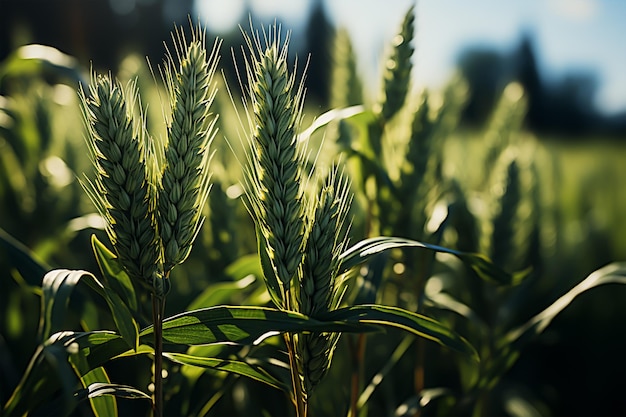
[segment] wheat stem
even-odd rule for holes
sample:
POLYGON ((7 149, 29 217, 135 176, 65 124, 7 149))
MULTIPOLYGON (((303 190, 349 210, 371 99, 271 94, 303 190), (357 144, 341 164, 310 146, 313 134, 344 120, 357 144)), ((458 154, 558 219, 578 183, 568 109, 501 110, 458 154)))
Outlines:
POLYGON ((164 318, 165 308, 165 297, 160 297, 153 293, 152 296, 152 310, 154 329, 154 366, 153 377, 154 383, 153 406, 153 414, 155 417, 159 417, 163 415, 163 376, 162 378, 163 360, 162 354, 163 352, 162 323, 164 318))

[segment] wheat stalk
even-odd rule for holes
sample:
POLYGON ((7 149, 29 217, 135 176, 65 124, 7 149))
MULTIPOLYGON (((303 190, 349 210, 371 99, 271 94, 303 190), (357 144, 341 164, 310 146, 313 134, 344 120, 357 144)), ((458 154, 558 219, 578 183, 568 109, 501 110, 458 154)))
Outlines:
MULTIPOLYGON (((249 84, 247 98, 252 106, 252 114, 247 114, 252 133, 246 174, 248 205, 259 231, 261 257, 269 260, 271 271, 264 274, 272 294, 274 280, 278 285, 281 297, 273 297, 280 308, 299 312, 315 317, 336 308, 342 299, 341 285, 337 282, 340 268, 340 255, 345 247, 345 219, 350 201, 348 197, 349 182, 333 168, 315 198, 308 200, 303 190, 310 177, 303 176, 305 148, 299 148, 296 133, 300 123, 303 97, 302 82, 296 86, 294 74, 288 71, 287 60, 288 36, 281 46, 279 28, 272 26, 268 32, 263 31, 266 47, 262 47, 259 35, 245 36, 251 56, 246 62, 246 71, 249 84)), ((327 372, 339 334, 284 335, 290 359, 294 399, 298 416, 306 416, 309 394, 327 372)))
POLYGON ((121 263, 131 277, 146 285, 151 289, 159 271, 159 260, 160 250, 155 217, 156 196, 154 186, 154 172, 151 168, 152 156, 147 138, 140 124, 135 119, 133 108, 138 95, 134 82, 129 83, 126 91, 109 76, 94 76, 89 86, 89 96, 81 89, 80 91, 83 113, 88 132, 87 141, 91 159, 97 173, 94 181, 87 180, 83 185, 92 200, 106 221, 106 230, 121 263))
MULTIPOLYGON (((254 218, 259 232, 259 246, 261 259, 268 258, 273 271, 264 274, 270 293, 274 293, 274 286, 281 293, 272 297, 279 307, 288 310, 297 309, 297 293, 291 290, 292 283, 298 282, 303 256, 303 236, 305 225, 301 170, 304 165, 303 152, 298 152, 296 134, 301 118, 303 98, 303 86, 301 82, 294 92, 295 76, 288 73, 287 62, 288 35, 281 47, 279 29, 275 24, 265 34, 265 49, 261 45, 259 35, 248 36, 244 34, 250 54, 250 59, 246 59, 246 70, 248 81, 248 97, 252 104, 253 115, 250 121, 252 132, 250 142, 251 152, 248 156, 249 165, 246 178, 248 185, 247 193, 250 211, 254 218)), ((303 389, 302 364, 298 359, 296 335, 285 334, 284 338, 290 361, 294 403, 298 417, 305 417, 307 413, 307 397, 303 389)))
POLYGON ((208 197, 210 173, 208 169, 209 157, 209 145, 216 133, 216 116, 209 111, 217 90, 212 80, 219 59, 217 52, 221 42, 216 41, 208 58, 205 46, 204 32, 197 28, 193 33, 193 40, 187 45, 182 30, 173 35, 176 52, 176 58, 169 52, 164 74, 164 78, 169 89, 172 106, 172 120, 168 127, 168 142, 165 149, 165 160, 160 183, 158 204, 159 210, 159 230, 163 245, 164 270, 166 274, 176 265, 182 263, 189 255, 194 240, 203 221, 202 208, 208 197))

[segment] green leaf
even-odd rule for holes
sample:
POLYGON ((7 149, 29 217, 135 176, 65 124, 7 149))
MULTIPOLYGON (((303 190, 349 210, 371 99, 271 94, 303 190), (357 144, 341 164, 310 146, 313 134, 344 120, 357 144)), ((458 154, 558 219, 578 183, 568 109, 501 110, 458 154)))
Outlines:
POLYGON ((512 345, 518 348, 525 343, 531 338, 543 332, 555 317, 568 306, 576 297, 590 289, 602 285, 612 283, 626 284, 626 262, 610 264, 593 272, 581 282, 540 313, 535 316, 523 325, 509 332, 501 341, 501 346, 512 345))
POLYGON ((40 405, 47 401, 58 388, 59 384, 54 367, 48 362, 43 354, 43 347, 39 346, 33 355, 25 372, 22 378, 8 400, 4 405, 3 414, 8 416, 17 415, 24 415, 30 410, 36 409, 40 405))
POLYGON ((252 254, 241 257, 231 264, 225 270, 225 275, 233 281, 221 282, 210 285, 187 307, 187 310, 192 310, 224 304, 233 299, 233 296, 249 287, 256 281, 256 277, 262 277, 263 273, 258 254, 252 254))
POLYGON ((260 265, 259 256, 256 254, 248 254, 240 257, 235 261, 226 267, 225 272, 226 275, 233 280, 239 280, 244 278, 249 275, 262 276, 263 272, 260 265))
POLYGON ((237 281, 231 282, 222 282, 210 285, 188 306, 187 310, 194 310, 202 308, 210 307, 225 303, 233 298, 233 294, 240 292, 253 284, 256 280, 255 276, 250 275, 237 281))
POLYGON ((43 341, 53 333, 62 329, 68 301, 72 291, 80 279, 103 296, 108 305, 119 333, 128 344, 130 348, 136 349, 138 345, 138 325, 127 306, 113 290, 99 282, 95 276, 87 271, 58 269, 51 271, 45 275, 42 285, 44 294, 42 298, 41 336, 43 341))
MULTIPOLYGON (((267 307, 218 306, 209 308, 185 312, 163 320, 163 342, 188 345, 221 343, 242 344, 258 344, 268 337, 281 333, 290 332, 364 332, 377 330, 372 326, 364 325, 364 323, 346 323, 335 321, 321 321, 312 319, 299 313, 274 309, 267 307)), ((142 343, 152 343, 153 326, 151 326, 141 331, 140 336, 142 343)))
POLYGON ((6 252, 7 258, 10 262, 19 272, 28 284, 32 286, 39 286, 43 277, 51 268, 41 261, 36 258, 35 254, 5 231, 4 229, 0 228, 0 245, 6 252))
POLYGON ((5 415, 23 415, 49 402, 61 386, 63 394, 61 409, 54 411, 58 413, 68 413, 74 405, 73 397, 75 385, 78 381, 76 374, 80 377, 85 375, 90 371, 99 367, 114 357, 129 349, 120 336, 112 332, 104 332, 63 332, 55 333, 37 348, 20 382, 5 405, 3 410, 5 415))
POLYGON ((44 346, 55 346, 60 347, 67 353, 70 362, 79 376, 82 376, 94 369, 104 365, 110 360, 128 351, 129 349, 127 344, 120 335, 110 331, 76 332, 67 331, 54 334, 45 342, 44 346))
MULTIPOLYGON (((110 396, 92 397, 90 395, 89 399, 92 411, 96 417, 107 417, 111 416, 114 417, 118 415, 117 403, 115 397, 110 396)), ((82 386, 87 389, 94 384, 99 383, 110 384, 110 380, 106 371, 103 367, 98 367, 88 372, 80 378, 82 386)))
POLYGON ((82 70, 77 60, 73 57, 63 53, 53 47, 36 44, 32 44, 23 46, 14 51, 0 66, 0 85, 6 81, 7 77, 16 77, 39 76, 43 75, 54 76, 65 79, 74 88, 77 82, 88 83, 82 76, 82 70))
POLYGON ((337 121, 351 119, 365 112, 364 106, 360 105, 350 106, 351 107, 332 109, 318 116, 308 128, 298 135, 298 142, 304 142, 309 140, 310 138, 316 131, 334 121, 337 121))
POLYGON ((366 387, 359 396, 357 403, 358 410, 364 407, 371 396, 383 380, 390 372, 394 366, 398 363, 404 354, 414 342, 415 338, 407 334, 403 339, 396 347, 394 351, 390 356, 388 360, 385 364, 374 376, 366 387))
MULTIPOLYGON (((398 308, 378 305, 361 305, 329 312, 323 317, 324 321, 316 320, 295 312, 285 311, 264 307, 220 306, 187 312, 165 319, 163 323, 163 338, 165 342, 186 345, 220 343, 257 344, 269 336, 286 332, 358 332, 372 331, 378 326, 395 327, 429 339, 450 348, 476 357, 476 352, 470 344, 454 332, 433 319, 398 308)), ((153 330, 152 326, 143 330, 140 334, 141 342, 149 342, 153 330)))
POLYGON ((458 258, 469 266, 484 280, 505 285, 514 285, 520 282, 529 271, 524 271, 512 274, 505 271, 493 263, 485 256, 481 254, 463 252, 435 245, 408 239, 395 237, 385 237, 383 236, 362 240, 350 248, 340 255, 342 262, 342 268, 341 273, 346 272, 352 268, 368 261, 370 257, 385 251, 396 248, 405 247, 415 247, 453 255, 458 258))
POLYGON ((477 361, 480 361, 477 352, 469 342, 455 332, 434 319, 396 307, 386 306, 374 304, 375 305, 359 305, 340 309, 324 314, 323 319, 353 324, 367 324, 401 329, 418 336, 434 341, 443 346, 468 355, 477 361))
POLYGON ((75 396, 80 400, 88 398, 90 399, 103 396, 112 396, 129 399, 146 399, 151 401, 151 397, 143 392, 131 386, 105 383, 93 383, 86 388, 76 392, 75 396))
POLYGON ((355 148, 351 148, 346 151, 350 157, 357 158, 361 165, 360 166, 362 179, 365 179, 371 176, 375 177, 380 185, 388 187, 391 193, 396 194, 397 190, 385 167, 380 164, 380 157, 355 148))
POLYGON ((378 122, 378 118, 374 112, 370 110, 366 110, 355 114, 353 116, 346 119, 350 124, 356 128, 357 132, 357 136, 360 140, 361 150, 370 154, 373 155, 373 150, 370 144, 370 126, 378 122))
POLYGON ((435 307, 441 310, 448 310, 468 320, 479 329, 479 330, 483 335, 487 335, 489 331, 489 326, 481 319, 479 315, 468 306, 447 293, 443 292, 429 293, 427 289, 426 300, 435 307))
POLYGON ((98 264, 103 275, 105 286, 111 286, 120 297, 124 300, 131 310, 138 311, 138 301, 135 289, 130 278, 117 259, 117 256, 112 252, 101 242, 97 238, 95 234, 91 238, 92 247, 98 264))
POLYGON ((245 362, 226 359, 202 357, 179 353, 171 353, 165 352, 163 355, 169 359, 180 364, 227 372, 245 376, 273 387, 289 393, 289 387, 271 375, 262 368, 245 362))
POLYGON ((113 319, 120 334, 129 347, 136 350, 139 343, 138 335, 139 327, 127 305, 114 290, 100 283, 92 273, 84 272, 84 279, 85 283, 100 293, 107 303, 112 314, 113 319))
POLYGON ((49 338, 52 334, 62 330, 64 328, 65 320, 69 299, 76 285, 80 279, 85 273, 84 271, 75 271, 59 269, 48 272, 44 277, 42 283, 42 304, 40 322, 40 343, 49 338))

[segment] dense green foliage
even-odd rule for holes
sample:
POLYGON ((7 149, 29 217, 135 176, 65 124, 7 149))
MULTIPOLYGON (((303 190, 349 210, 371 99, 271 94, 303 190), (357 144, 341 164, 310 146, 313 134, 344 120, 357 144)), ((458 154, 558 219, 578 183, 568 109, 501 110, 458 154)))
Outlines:
MULTIPOLYGON (((626 203, 620 178, 626 177, 626 149, 595 143, 571 149, 560 143, 541 143, 524 128, 525 96, 519 83, 508 84, 484 129, 468 131, 457 123, 467 95, 465 81, 456 79, 442 92, 415 91, 411 85, 414 19, 410 9, 388 50, 378 95, 360 82, 347 33, 337 32, 330 111, 319 116, 306 106, 303 86, 287 62, 287 44, 273 26, 264 38, 252 33, 241 38, 248 46, 241 88, 245 97, 229 97, 226 87, 203 76, 216 70, 217 59, 202 41, 185 45, 181 33, 163 72, 163 83, 155 82, 147 67, 130 56, 116 77, 94 77, 56 50, 35 46, 28 60, 16 55, 0 69, 0 80, 7 90, 0 102, 0 415, 149 415, 156 380, 150 365, 163 347, 163 411, 163 415, 544 415, 552 413, 624 413, 626 405, 616 397, 624 388, 624 303, 626 276, 626 232, 619 217, 626 203), (101 141, 120 126, 138 145, 123 155, 101 141), (131 178, 145 164, 133 187, 106 169, 114 158, 131 178), (161 329, 150 303, 151 296, 167 302, 161 329), (554 374, 543 368, 565 349, 573 363, 553 361, 554 374), (96 180, 87 194, 78 182, 83 173, 96 180), (100 126, 111 109, 119 109, 120 121, 100 126), (122 227, 126 213, 139 214, 132 226, 122 227), (590 406, 571 405, 577 395, 586 396, 590 406), (56 71, 55 83, 46 82, 42 71, 56 71), (132 257, 133 232, 142 243, 132 257), (122 197, 136 192, 131 210, 122 197), (199 92, 185 88, 199 79, 199 92), (118 242, 130 233, 128 248, 118 242), (192 66, 184 57, 200 57, 192 66), (115 93, 128 84, 130 93, 115 93)), ((202 34, 192 27, 194 42, 202 34)))

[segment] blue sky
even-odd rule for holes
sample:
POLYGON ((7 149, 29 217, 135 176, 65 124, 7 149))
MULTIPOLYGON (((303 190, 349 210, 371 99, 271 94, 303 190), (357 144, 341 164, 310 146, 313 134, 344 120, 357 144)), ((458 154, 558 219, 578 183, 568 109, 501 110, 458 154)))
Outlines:
MULTIPOLYGON (((325 5, 330 17, 337 24, 350 30, 360 61, 360 69, 365 77, 376 81, 385 47, 397 29, 405 12, 411 4, 416 4, 417 18, 416 26, 415 81, 418 86, 439 87, 452 76, 457 55, 465 46, 484 44, 505 52, 517 45, 522 31, 527 30, 533 35, 540 72, 548 82, 572 71, 583 71, 595 74, 599 82, 596 104, 598 108, 609 113, 626 110, 626 1, 622 0, 402 0, 325 0, 325 5)), ((295 31, 302 22, 312 0, 196 0, 198 14, 215 28, 247 22, 247 16, 242 16, 244 1, 249 2, 259 17, 282 19, 288 29, 292 24, 295 31)))

